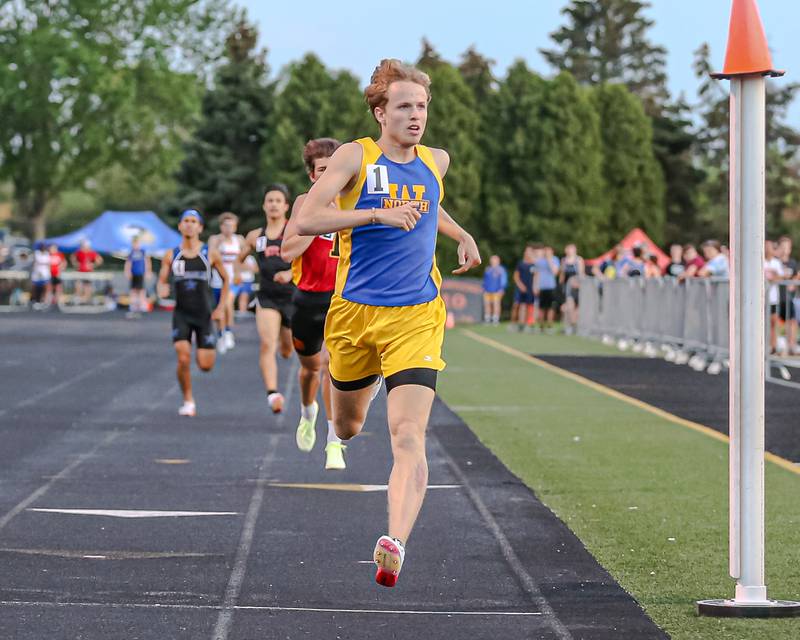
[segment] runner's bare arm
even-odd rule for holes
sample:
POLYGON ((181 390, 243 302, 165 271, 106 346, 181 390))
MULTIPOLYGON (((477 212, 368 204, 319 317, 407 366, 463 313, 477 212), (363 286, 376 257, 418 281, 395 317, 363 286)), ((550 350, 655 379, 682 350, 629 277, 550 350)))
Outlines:
POLYGON ((333 154, 325 172, 309 191, 297 217, 297 232, 303 236, 314 236, 372 224, 381 224, 396 227, 409 231, 414 228, 421 215, 414 204, 407 204, 391 209, 340 210, 331 208, 329 204, 342 192, 353 186, 361 169, 362 151, 358 143, 347 143, 338 148, 333 154))
POLYGON ((478 247, 475 241, 471 235, 453 220, 440 204, 438 211, 439 232, 457 241, 458 243, 458 253, 459 267, 451 272, 456 275, 464 273, 482 263, 478 247))
POLYGON ((220 253, 215 249, 209 251, 209 261, 212 267, 216 269, 223 283, 221 289, 219 303, 212 313, 212 319, 221 320, 224 313, 225 302, 228 298, 230 286, 228 273, 225 267, 220 253))
POLYGON ((168 277, 172 262, 173 256, 173 251, 168 249, 163 256, 159 273, 157 285, 157 291, 158 297, 163 299, 168 297, 169 293, 168 281, 168 277))
POLYGON ((306 198, 306 194, 301 194, 296 198, 292 208, 291 216, 284 230, 283 239, 281 243, 281 256, 284 261, 290 262, 304 253, 314 240, 314 236, 302 236, 297 233, 297 220, 299 216, 299 212, 306 198))
POLYGON ((236 264, 239 268, 243 265, 244 261, 251 253, 255 247, 255 239, 259 232, 258 228, 249 232, 244 239, 244 245, 237 258, 236 264))

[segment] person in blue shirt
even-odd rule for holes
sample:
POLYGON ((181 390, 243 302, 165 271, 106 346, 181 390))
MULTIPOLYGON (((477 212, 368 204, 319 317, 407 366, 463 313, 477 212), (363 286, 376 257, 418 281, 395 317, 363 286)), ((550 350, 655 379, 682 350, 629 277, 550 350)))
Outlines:
POLYGON ((483 277, 484 321, 488 324, 499 324, 502 299, 508 283, 508 278, 506 269, 501 264, 500 257, 496 255, 491 255, 489 262, 490 266, 485 271, 483 277))
POLYGON ((539 301, 539 321, 542 332, 549 331, 555 318, 555 313, 557 278, 560 266, 560 259, 554 255, 553 248, 549 246, 540 247, 537 250, 537 257, 535 263, 536 270, 535 291, 539 301))
POLYGON ((125 263, 125 275, 130 281, 128 318, 141 317, 141 312, 147 312, 148 306, 146 287, 146 280, 151 277, 152 269, 150 257, 141 246, 141 239, 137 236, 132 239, 131 249, 125 263))
POLYGON ((529 245, 525 248, 522 260, 518 263, 513 276, 514 282, 519 293, 519 299, 517 325, 518 329, 521 331, 532 326, 535 318, 535 308, 534 277, 536 269, 535 263, 536 257, 534 245, 529 245))

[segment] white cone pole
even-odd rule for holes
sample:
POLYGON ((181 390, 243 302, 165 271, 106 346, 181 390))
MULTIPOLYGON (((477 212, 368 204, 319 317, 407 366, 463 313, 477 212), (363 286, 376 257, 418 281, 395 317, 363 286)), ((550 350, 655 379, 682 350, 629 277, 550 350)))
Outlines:
POLYGON ((730 219, 731 242, 731 296, 730 300, 731 362, 729 387, 730 395, 730 575, 737 580, 735 602, 743 604, 767 603, 764 566, 764 458, 765 302, 764 252, 765 236, 765 83, 763 75, 735 77, 731 79, 730 219))

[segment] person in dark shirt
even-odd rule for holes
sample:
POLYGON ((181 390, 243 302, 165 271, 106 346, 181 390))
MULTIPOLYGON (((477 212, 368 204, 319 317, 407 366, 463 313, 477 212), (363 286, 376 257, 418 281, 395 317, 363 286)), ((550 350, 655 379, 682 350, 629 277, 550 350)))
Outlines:
POLYGON ((519 330, 528 329, 533 325, 535 318, 535 308, 534 279, 536 268, 535 262, 536 260, 535 249, 533 245, 527 245, 524 251, 522 260, 518 263, 513 276, 514 282, 519 293, 519 299, 517 325, 519 330))
MULTIPOLYGON (((779 306, 779 317, 784 320, 787 342, 787 347, 785 351, 794 355, 800 353, 797 343, 797 330, 798 324, 795 301, 796 295, 796 287, 792 285, 780 285, 779 290, 780 295, 779 306)), ((798 262, 792 256, 792 239, 786 235, 779 237, 777 256, 781 261, 783 266, 783 279, 792 280, 798 279, 798 262)))
POLYGON ((678 278, 685 271, 686 267, 683 261, 683 246, 677 243, 673 243, 670 247, 670 262, 664 269, 663 275, 678 278))

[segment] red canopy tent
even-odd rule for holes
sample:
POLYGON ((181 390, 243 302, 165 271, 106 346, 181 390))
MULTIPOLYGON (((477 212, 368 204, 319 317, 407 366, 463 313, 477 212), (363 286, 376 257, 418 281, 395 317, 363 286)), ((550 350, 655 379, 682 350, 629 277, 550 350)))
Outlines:
MULTIPOLYGON (((663 270, 670 262, 669 256, 662 251, 649 237, 641 228, 633 228, 616 246, 622 245, 629 255, 634 246, 641 246, 647 254, 653 255, 657 256, 659 268, 663 270)), ((611 256, 613 248, 593 259, 586 259, 585 264, 590 265, 599 264, 611 256)))

